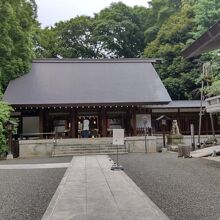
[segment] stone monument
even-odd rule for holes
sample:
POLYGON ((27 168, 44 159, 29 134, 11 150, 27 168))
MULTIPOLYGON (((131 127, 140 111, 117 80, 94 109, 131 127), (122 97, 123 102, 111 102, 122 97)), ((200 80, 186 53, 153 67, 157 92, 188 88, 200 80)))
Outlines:
POLYGON ((168 145, 169 145, 171 150, 173 149, 174 151, 174 147, 177 151, 178 149, 178 144, 181 144, 183 141, 183 135, 180 133, 178 125, 177 120, 173 120, 172 123, 172 128, 170 133, 167 137, 168 145))

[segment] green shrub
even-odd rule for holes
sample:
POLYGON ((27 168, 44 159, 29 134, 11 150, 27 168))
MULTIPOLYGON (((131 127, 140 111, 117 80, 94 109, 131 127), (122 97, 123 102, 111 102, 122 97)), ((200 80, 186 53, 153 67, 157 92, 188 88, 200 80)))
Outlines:
POLYGON ((8 147, 7 144, 7 137, 6 139, 7 132, 5 128, 5 124, 8 119, 9 121, 10 116, 10 112, 12 111, 11 105, 10 107, 7 103, 0 101, 0 155, 5 152, 6 152, 8 147))

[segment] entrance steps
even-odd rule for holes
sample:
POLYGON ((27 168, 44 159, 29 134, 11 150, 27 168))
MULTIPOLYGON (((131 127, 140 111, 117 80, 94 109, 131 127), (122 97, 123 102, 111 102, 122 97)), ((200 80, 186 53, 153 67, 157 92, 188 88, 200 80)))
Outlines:
MULTIPOLYGON (((90 155, 114 154, 117 154, 117 146, 112 145, 112 138, 101 138, 99 139, 60 139, 55 142, 54 149, 52 155, 53 157, 66 156, 90 155)), ((125 146, 118 146, 118 153, 121 154, 126 154, 127 152, 125 146)))

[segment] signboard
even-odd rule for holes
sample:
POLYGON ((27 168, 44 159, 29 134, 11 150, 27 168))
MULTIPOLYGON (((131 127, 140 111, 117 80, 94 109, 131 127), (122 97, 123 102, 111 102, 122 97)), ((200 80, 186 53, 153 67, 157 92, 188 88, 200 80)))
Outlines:
POLYGON ((113 129, 113 145, 124 145, 124 129, 113 129))

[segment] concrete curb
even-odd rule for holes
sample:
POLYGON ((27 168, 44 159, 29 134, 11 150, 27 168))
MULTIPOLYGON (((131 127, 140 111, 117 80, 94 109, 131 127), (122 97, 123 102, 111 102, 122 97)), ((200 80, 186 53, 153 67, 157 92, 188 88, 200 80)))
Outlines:
POLYGON ((11 170, 20 169, 48 169, 61 168, 65 168, 69 167, 69 163, 49 163, 47 164, 16 164, 0 165, 0 170, 6 170, 13 169, 11 170))

